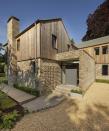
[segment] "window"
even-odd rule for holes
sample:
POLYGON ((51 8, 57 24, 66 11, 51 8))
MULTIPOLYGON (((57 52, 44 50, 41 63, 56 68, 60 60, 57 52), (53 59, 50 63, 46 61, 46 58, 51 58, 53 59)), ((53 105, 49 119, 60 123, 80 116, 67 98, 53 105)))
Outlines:
POLYGON ((20 39, 18 39, 17 42, 17 51, 21 50, 20 49, 20 39))
POLYGON ((103 46, 102 49, 102 54, 108 54, 108 46, 103 46))
POLYGON ((97 48, 94 48, 96 56, 97 55, 99 55, 99 47, 95 47, 97 48))
POLYGON ((36 71, 36 65, 34 60, 32 63, 32 67, 34 74, 36 71))
POLYGON ((57 49, 57 37, 54 35, 52 35, 52 47, 56 49, 57 49))
POLYGON ((108 75, 108 65, 102 65, 102 75, 108 75))

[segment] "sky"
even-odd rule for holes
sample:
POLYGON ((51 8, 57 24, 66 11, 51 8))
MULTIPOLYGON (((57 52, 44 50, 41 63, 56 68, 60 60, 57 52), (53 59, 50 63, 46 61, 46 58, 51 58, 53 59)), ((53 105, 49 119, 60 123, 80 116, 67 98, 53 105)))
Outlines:
POLYGON ((73 38, 76 43, 80 43, 82 38, 85 34, 87 29, 87 26, 86 21, 89 13, 93 13, 93 12, 97 7, 97 6, 101 4, 104 0, 0 0, 0 43, 6 43, 7 39, 6 29, 7 27, 7 21, 10 16, 15 16, 20 19, 20 31, 21 31, 38 19, 60 18, 62 18, 71 39, 73 38))

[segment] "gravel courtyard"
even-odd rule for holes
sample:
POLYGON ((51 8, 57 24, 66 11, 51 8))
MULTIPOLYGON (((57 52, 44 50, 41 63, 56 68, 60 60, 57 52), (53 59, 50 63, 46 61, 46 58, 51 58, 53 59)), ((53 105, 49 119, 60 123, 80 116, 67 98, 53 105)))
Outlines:
POLYGON ((83 98, 84 99, 78 99, 66 100, 59 105, 53 108, 40 112, 34 113, 27 115, 25 115, 23 119, 19 122, 17 124, 11 131, 109 131, 109 84, 95 83, 94 83, 86 93, 83 98))

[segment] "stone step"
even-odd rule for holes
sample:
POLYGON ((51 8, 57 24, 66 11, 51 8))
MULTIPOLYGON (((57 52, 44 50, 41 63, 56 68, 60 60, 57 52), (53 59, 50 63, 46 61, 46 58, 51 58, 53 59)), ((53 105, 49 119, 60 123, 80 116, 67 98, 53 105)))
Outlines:
POLYGON ((54 92, 61 93, 65 94, 70 92, 71 91, 59 90, 56 89, 54 92))
POLYGON ((65 96, 69 96, 70 92, 60 92, 54 91, 53 94, 61 95, 65 96))
POLYGON ((73 89, 61 88, 57 87, 59 88, 57 88, 54 90, 64 91, 68 92, 72 90, 73 89))
POLYGON ((70 94, 72 89, 77 88, 79 88, 73 85, 60 85, 58 86, 57 86, 53 92, 54 93, 55 93, 67 96, 70 94))

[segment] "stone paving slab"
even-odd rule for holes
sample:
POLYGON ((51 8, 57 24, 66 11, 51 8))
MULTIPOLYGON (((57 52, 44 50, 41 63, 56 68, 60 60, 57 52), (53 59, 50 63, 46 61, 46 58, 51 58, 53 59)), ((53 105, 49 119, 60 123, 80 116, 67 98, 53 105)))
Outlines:
POLYGON ((64 100, 65 100, 65 97, 61 95, 60 96, 55 94, 51 94, 47 96, 42 96, 29 102, 22 105, 22 106, 30 112, 39 111, 53 107, 59 104, 64 100))
POLYGON ((8 87, 10 86, 3 84, 1 85, 0 86, 0 90, 5 93, 10 97, 21 104, 25 103, 32 100, 36 98, 36 96, 31 95, 22 91, 12 87, 8 87))

